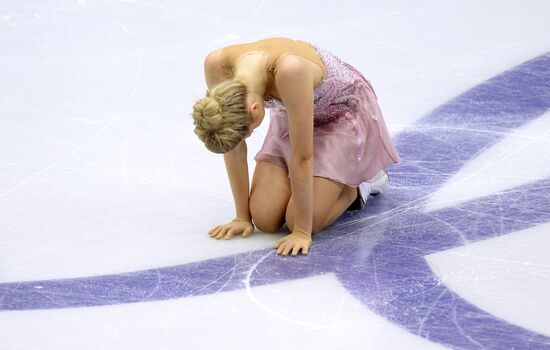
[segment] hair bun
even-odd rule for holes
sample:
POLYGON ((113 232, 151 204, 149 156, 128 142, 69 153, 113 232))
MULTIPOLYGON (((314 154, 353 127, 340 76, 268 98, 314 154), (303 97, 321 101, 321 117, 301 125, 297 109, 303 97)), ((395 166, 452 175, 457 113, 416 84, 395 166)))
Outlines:
POLYGON ((194 132, 210 151, 217 153, 225 153, 235 148, 238 143, 242 141, 248 132, 252 119, 247 108, 247 87, 242 83, 229 78, 206 91, 206 97, 194 102, 192 115, 194 120, 195 129, 194 132))
POLYGON ((221 128, 222 120, 220 105, 216 100, 210 97, 206 97, 200 101, 194 106, 193 115, 195 121, 195 125, 206 131, 213 131, 217 130, 221 128))

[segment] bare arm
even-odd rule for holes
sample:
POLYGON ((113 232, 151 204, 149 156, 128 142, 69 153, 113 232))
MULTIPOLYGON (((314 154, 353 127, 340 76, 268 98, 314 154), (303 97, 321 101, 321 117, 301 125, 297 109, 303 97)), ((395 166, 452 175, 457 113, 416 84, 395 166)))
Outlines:
POLYGON ((289 172, 295 211, 293 233, 298 232, 311 236, 313 215, 313 89, 313 76, 310 70, 306 69, 299 58, 290 56, 285 59, 284 69, 281 65, 276 78, 278 89, 288 114, 290 140, 292 151, 289 172))
MULTIPOLYGON (((233 222, 222 226, 218 226, 210 231, 211 236, 218 239, 224 237, 229 240, 235 232, 236 226, 235 221, 243 220, 251 224, 247 226, 239 226, 244 228, 243 236, 248 236, 253 230, 249 205, 249 179, 247 159, 247 146, 244 140, 232 150, 224 154, 224 160, 234 200, 236 212, 236 217, 233 222)), ((210 53, 206 58, 204 64, 204 72, 207 85, 209 89, 227 79, 221 68, 220 61, 220 49, 210 53)))
MULTIPOLYGON (((247 159, 247 146, 244 140, 232 150, 224 154, 224 160, 230 183, 235 204, 237 218, 245 219, 250 221, 251 217, 249 209, 249 179, 247 159)), ((205 79, 209 89, 227 79, 222 73, 220 61, 221 59, 220 50, 215 50, 208 55, 205 59, 204 66, 205 79)))
POLYGON ((236 213, 236 217, 245 220, 251 221, 251 216, 249 208, 249 178, 247 158, 247 146, 245 140, 243 140, 232 150, 224 154, 224 159, 235 204, 236 213))

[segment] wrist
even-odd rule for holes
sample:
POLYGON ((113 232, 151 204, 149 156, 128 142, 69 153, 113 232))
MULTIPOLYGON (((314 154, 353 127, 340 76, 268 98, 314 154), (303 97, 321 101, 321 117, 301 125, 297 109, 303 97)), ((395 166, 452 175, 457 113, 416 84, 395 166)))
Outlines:
POLYGON ((236 217, 232 220, 235 221, 245 221, 251 223, 252 223, 251 217, 239 216, 236 217))
POLYGON ((252 221, 252 219, 251 215, 249 211, 248 212, 243 210, 244 211, 236 211, 235 219, 240 219, 250 221, 252 221))
POLYGON ((311 230, 305 230, 297 228, 295 228, 292 230, 292 234, 296 234, 302 236, 302 237, 306 237, 311 238, 312 235, 311 230))

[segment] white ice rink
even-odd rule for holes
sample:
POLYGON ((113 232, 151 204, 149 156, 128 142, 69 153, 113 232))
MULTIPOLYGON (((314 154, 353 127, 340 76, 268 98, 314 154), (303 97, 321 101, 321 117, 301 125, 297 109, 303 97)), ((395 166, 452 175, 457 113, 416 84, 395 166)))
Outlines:
MULTIPOLYGON (((178 1, 174 0, 98 1, 0 1, 0 349, 483 349, 550 349, 550 5, 549 1, 434 1, 178 1), (308 257, 279 257, 272 248, 285 233, 269 234, 256 231, 249 239, 211 240, 206 231, 232 218, 234 207, 222 156, 208 152, 192 131, 191 104, 206 93, 202 60, 214 48, 276 36, 301 39, 320 45, 360 70, 372 83, 402 162, 389 170, 393 186, 387 194, 369 200, 364 212, 347 214, 316 237, 308 257)), ((248 141, 250 175, 269 122, 265 121, 248 141)))

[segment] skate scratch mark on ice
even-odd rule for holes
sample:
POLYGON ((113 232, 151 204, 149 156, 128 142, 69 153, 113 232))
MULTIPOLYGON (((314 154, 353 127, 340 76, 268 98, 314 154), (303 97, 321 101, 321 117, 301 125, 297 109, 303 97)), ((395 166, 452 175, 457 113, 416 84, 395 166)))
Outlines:
POLYGON ((322 324, 317 324, 304 322, 290 317, 282 314, 269 307, 263 303, 256 297, 252 291, 251 284, 251 277, 253 273, 256 269, 264 260, 270 256, 275 254, 274 250, 266 254, 250 267, 244 280, 245 288, 248 295, 251 300, 260 308, 265 311, 269 314, 277 318, 296 324, 308 327, 314 329, 331 329, 333 328, 322 324))
POLYGON ((79 152, 86 147, 115 123, 122 115, 126 110, 130 102, 136 94, 141 74, 142 66, 142 58, 140 55, 139 63, 132 88, 123 106, 119 112, 102 128, 87 140, 72 151, 42 170, 22 181, 20 183, 0 194, 0 199, 46 173, 62 162, 79 152))
POLYGON ((457 315, 456 306, 452 308, 452 314, 454 323, 457 328, 463 336, 471 342, 476 345, 481 349, 486 349, 484 346, 472 337, 466 332, 464 330, 461 326, 457 318, 457 315))
MULTIPOLYGON (((425 259, 426 255, 550 222, 550 199, 544 189, 550 187, 550 179, 544 179, 506 191, 490 194, 450 208, 424 213, 426 199, 448 179, 448 175, 458 172, 475 154, 499 141, 500 135, 459 132, 451 130, 418 131, 404 130, 394 138, 403 159, 390 173, 395 186, 385 195, 371 201, 363 211, 357 214, 346 214, 315 241, 310 254, 293 260, 276 256, 272 248, 181 265, 115 275, 57 280, 0 283, 0 310, 51 309, 119 304, 138 302, 143 294, 149 294, 155 272, 168 277, 149 300, 162 300, 194 296, 198 288, 205 295, 219 292, 218 277, 235 268, 234 276, 223 284, 223 291, 243 289, 258 306, 275 317, 314 329, 332 329, 324 325, 307 323, 281 314, 260 302, 253 293, 253 287, 333 273, 348 292, 372 311, 411 333, 452 348, 470 348, 474 344, 482 344, 493 349, 512 348, 547 349, 550 345, 550 338, 499 319, 463 299, 441 283, 425 259), (269 277, 251 279, 263 262, 269 277), (434 151, 455 144, 460 152, 443 153, 434 151), (521 194, 511 201, 510 193, 521 194), (244 260, 236 267, 235 258, 244 260), (447 132, 447 138, 440 137, 442 132, 447 132), (210 287, 203 288, 206 281, 210 287), (36 289, 38 283, 43 289, 36 289)), ((416 125, 484 125, 489 129, 514 130, 545 113, 550 106, 550 54, 538 57, 475 87, 427 114, 416 125), (499 112, 507 113, 508 119, 499 126, 499 116, 494 114, 494 105, 501 106, 499 112)))

